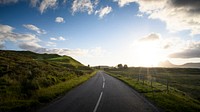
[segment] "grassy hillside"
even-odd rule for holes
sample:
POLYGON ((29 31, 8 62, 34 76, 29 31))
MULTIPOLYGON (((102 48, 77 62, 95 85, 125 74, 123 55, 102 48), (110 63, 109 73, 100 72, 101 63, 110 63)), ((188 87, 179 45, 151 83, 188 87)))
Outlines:
POLYGON ((92 76, 91 74, 93 70, 83 65, 79 62, 70 57, 66 56, 60 56, 56 54, 39 54, 28 51, 4 51, 0 50, 0 111, 28 111, 29 109, 34 110, 33 107, 38 107, 38 105, 48 102, 79 84, 85 81, 92 76), (56 88, 53 91, 52 88, 56 88))
POLYGON ((199 96, 200 88, 200 69, 190 68, 145 68, 137 67, 139 68, 118 69, 107 69, 106 71, 111 75, 123 81, 132 87, 152 101, 158 106, 164 110, 164 111, 171 112, 195 112, 199 111, 200 107, 200 94, 199 96))

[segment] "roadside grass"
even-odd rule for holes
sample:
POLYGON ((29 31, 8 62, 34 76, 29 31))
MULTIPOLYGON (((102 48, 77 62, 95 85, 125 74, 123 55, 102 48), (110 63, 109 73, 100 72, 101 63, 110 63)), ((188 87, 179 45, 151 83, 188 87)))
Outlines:
POLYGON ((78 76, 64 82, 60 83, 56 85, 50 86, 51 87, 41 89, 36 92, 36 94, 37 96, 35 97, 39 98, 39 100, 38 98, 39 102, 44 103, 51 101, 53 99, 54 99, 59 96, 66 93, 66 92, 79 85, 86 81, 90 78, 96 74, 96 71, 94 72, 93 73, 81 76, 78 76))
POLYGON ((90 74, 88 74, 81 76, 77 76, 65 81, 49 87, 45 88, 41 88, 35 91, 32 91, 32 95, 33 94, 30 98, 26 99, 20 99, 14 96, 15 97, 9 97, 10 99, 7 98, 6 101, 1 102, 0 104, 1 104, 0 108, 1 112, 14 112, 12 111, 19 112, 24 112, 28 111, 31 112, 35 111, 40 107, 45 104, 52 101, 54 99, 65 94, 65 93, 69 91, 75 87, 83 83, 89 79, 96 74, 96 71, 95 71, 90 74))
POLYGON ((28 51, 12 51, 0 50, 0 112, 24 112, 37 110, 38 107, 42 105, 49 102, 59 96, 63 94, 71 89, 87 80, 95 74, 94 70, 89 67, 83 65, 79 62, 70 57, 66 56, 60 56, 56 54, 39 54, 28 51))
POLYGON ((166 91, 166 85, 164 85, 160 83, 154 82, 153 84, 153 88, 150 83, 150 82, 145 81, 143 85, 143 81, 139 81, 130 77, 125 76, 121 74, 106 72, 110 75, 117 78, 122 81, 143 95, 152 102, 163 111, 170 112, 198 112, 200 109, 200 102, 197 100, 190 97, 190 96, 183 92, 172 87, 169 87, 169 91, 166 91))

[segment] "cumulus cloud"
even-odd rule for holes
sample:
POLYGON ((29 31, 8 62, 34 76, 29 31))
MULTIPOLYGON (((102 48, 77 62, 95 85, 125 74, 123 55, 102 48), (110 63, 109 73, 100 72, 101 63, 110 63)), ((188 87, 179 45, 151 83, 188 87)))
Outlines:
POLYGON ((10 26, 6 25, 4 25, 0 24, 0 33, 11 33, 14 28, 10 26))
POLYGON ((37 43, 41 40, 35 36, 37 35, 29 34, 25 34, 17 33, 13 32, 13 30, 14 28, 10 26, 6 25, 0 25, 0 46, 4 47, 5 41, 10 41, 18 44, 20 48, 23 48, 24 49, 26 45, 29 48, 32 44, 33 49, 35 47, 33 46, 38 47, 42 47, 37 43))
POLYGON ((39 2, 40 4, 40 0, 30 0, 31 6, 36 7, 39 2))
POLYGON ((50 40, 57 41, 55 40, 64 41, 66 40, 64 37, 60 36, 61 37, 54 38, 50 38, 50 40))
POLYGON ((147 14, 149 18, 154 19, 158 19, 166 23, 167 29, 171 32, 176 32, 185 30, 189 30, 191 35, 193 35, 200 34, 200 0, 114 0, 114 2, 118 2, 119 6, 122 7, 133 2, 138 3, 139 5, 139 11, 142 13, 147 14))
POLYGON ((35 49, 31 49, 30 47, 31 51, 39 53, 44 53, 53 54, 66 55, 76 57, 91 57, 89 58, 98 57, 102 57, 105 53, 106 51, 101 48, 102 47, 98 47, 91 49, 79 49, 81 48, 74 49, 60 48, 56 48, 50 49, 42 47, 35 47, 35 49))
POLYGON ((122 7, 129 4, 133 2, 136 2, 138 0, 114 0, 114 2, 118 2, 118 4, 121 8, 122 7))
POLYGON ((43 0, 40 5, 39 9, 42 14, 46 9, 50 8, 54 8, 57 4, 57 0, 43 0))
POLYGON ((95 10, 95 14, 99 14, 99 18, 103 18, 104 16, 108 14, 112 11, 112 7, 107 6, 105 7, 100 9, 96 11, 95 10))
POLYGON ((16 3, 19 1, 17 0, 0 0, 0 4, 5 4, 16 3))
POLYGON ((155 41, 160 39, 160 34, 154 33, 150 33, 150 34, 144 37, 139 40, 140 41, 144 42, 145 41, 155 41))
POLYGON ((50 40, 57 40, 57 38, 50 38, 50 40))
MULTIPOLYGON (((73 56, 82 56, 86 55, 88 51, 83 49, 74 49, 60 48, 56 48, 50 49, 42 47, 37 47, 33 48, 29 47, 31 48, 27 50, 29 50, 37 53, 41 53, 56 54, 62 55, 73 56)), ((28 46, 25 47, 28 48, 28 46)))
POLYGON ((73 15, 75 12, 87 12, 89 15, 93 13, 93 9, 95 4, 98 4, 98 2, 91 3, 93 2, 90 0, 74 0, 72 4, 72 7, 71 7, 73 15))
POLYGON ((200 47, 200 42, 190 42, 186 48, 179 52, 176 52, 169 55, 169 57, 174 58, 200 58, 200 49, 199 51, 200 47))
POLYGON ((23 26, 28 29, 36 32, 39 34, 46 34, 45 30, 43 30, 39 28, 34 25, 30 24, 24 24, 23 26))
POLYGON ((23 42, 19 43, 19 48, 26 50, 33 51, 37 50, 38 49, 42 48, 38 43, 29 41, 27 42, 23 42))
POLYGON ((46 46, 56 46, 56 43, 52 42, 48 42, 47 41, 46 46))
MULTIPOLYGON (((73 49, 61 48, 57 48, 49 49, 51 48, 46 48, 40 45, 39 43, 42 42, 36 35, 30 34, 24 34, 13 32, 14 28, 8 25, 4 25, 0 24, 0 49, 3 49, 5 46, 5 42, 8 41, 12 42, 17 45, 18 45, 18 47, 24 50, 32 51, 38 53, 45 53, 54 54, 65 55, 78 57, 79 56, 94 57, 98 56, 102 56, 102 54, 104 51, 99 47, 98 47, 94 49, 73 49)), ((50 46, 55 47, 56 45, 56 43, 52 42, 46 42, 46 46, 50 46)), ((51 40, 63 40, 61 41, 67 40, 63 37, 61 36, 57 38, 51 38, 51 40)))
POLYGON ((61 41, 67 40, 63 37, 61 36, 57 38, 59 39, 57 40, 63 40, 61 41))
POLYGON ((48 8, 55 8, 56 7, 58 3, 57 4, 58 0, 30 0, 30 2, 31 6, 35 7, 39 7, 38 8, 41 13, 41 14, 45 12, 48 8))
POLYGON ((64 18, 60 17, 56 17, 55 22, 60 23, 64 23, 65 22, 64 18))
POLYGON ((136 14, 137 17, 143 17, 143 14, 136 14))
POLYGON ((189 0, 191 1, 185 0, 158 0, 160 1, 154 0, 140 0, 138 2, 140 6, 140 11, 149 15, 149 18, 154 19, 160 19, 160 20, 165 22, 169 31, 174 32, 185 30, 190 30, 192 36, 193 35, 200 34, 200 7, 199 9, 200 1, 198 0, 189 0))

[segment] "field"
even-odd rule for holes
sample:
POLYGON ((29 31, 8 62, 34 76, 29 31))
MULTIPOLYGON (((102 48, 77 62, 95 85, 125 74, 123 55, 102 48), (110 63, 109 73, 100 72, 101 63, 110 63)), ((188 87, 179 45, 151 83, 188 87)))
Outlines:
POLYGON ((82 83, 94 75, 94 70, 81 64, 81 63, 68 56, 61 56, 54 54, 37 54, 32 52, 26 51, 0 51, 0 111, 25 111, 36 110, 40 106, 51 101, 57 97, 65 93, 74 87, 82 83))
POLYGON ((146 97, 151 101, 161 108, 161 110, 172 112, 179 112, 188 111, 195 112, 199 110, 200 110, 200 69, 190 68, 146 68, 138 67, 136 68, 132 67, 134 68, 122 69, 106 69, 106 73, 107 72, 111 75, 123 81, 135 89, 146 97))

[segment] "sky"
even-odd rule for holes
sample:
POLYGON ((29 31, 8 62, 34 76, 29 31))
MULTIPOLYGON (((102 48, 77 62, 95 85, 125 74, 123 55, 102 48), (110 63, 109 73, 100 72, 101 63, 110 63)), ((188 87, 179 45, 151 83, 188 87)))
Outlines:
POLYGON ((130 66, 157 66, 160 62, 168 60, 172 63, 178 65, 191 62, 200 62, 200 0, 0 0, 0 50, 19 50, 32 51, 38 53, 44 53, 66 55, 73 57, 85 65, 95 66, 100 65, 104 65, 115 66, 120 63, 130 66))

